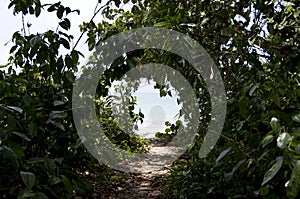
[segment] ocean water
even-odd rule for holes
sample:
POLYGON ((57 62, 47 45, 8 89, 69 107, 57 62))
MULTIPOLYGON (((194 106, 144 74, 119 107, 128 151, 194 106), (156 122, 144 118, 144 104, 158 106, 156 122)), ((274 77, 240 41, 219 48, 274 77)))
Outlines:
MULTIPOLYGON (((156 132, 164 132, 166 127, 165 122, 167 121, 171 123, 175 123, 178 119, 179 111, 182 106, 177 104, 177 96, 174 88, 171 88, 172 96, 160 97, 158 89, 154 89, 155 82, 151 81, 150 82, 146 81, 142 81, 139 86, 137 90, 131 94, 131 95, 136 97, 137 103, 133 112, 138 113, 140 109, 144 116, 143 123, 137 122, 138 128, 134 133, 144 138, 150 138, 155 137, 156 132)), ((112 89, 110 92, 113 93, 112 89)))
POLYGON ((146 84, 138 89, 133 95, 137 97, 137 104, 135 108, 136 114, 140 110, 144 115, 144 119, 142 124, 138 122, 138 130, 136 133, 142 137, 154 137, 156 132, 164 132, 165 128, 166 128, 165 124, 166 120, 172 123, 175 123, 178 117, 176 117, 179 113, 181 106, 177 104, 177 98, 175 94, 176 93, 172 93, 172 97, 168 96, 160 97, 158 89, 153 88, 154 84, 146 84))

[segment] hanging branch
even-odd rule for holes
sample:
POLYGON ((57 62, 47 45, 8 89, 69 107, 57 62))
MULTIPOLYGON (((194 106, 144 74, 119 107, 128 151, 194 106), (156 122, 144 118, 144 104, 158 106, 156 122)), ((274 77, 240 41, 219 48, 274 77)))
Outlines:
MULTIPOLYGON (((96 11, 96 9, 99 3, 98 2, 95 8, 94 14, 90 20, 91 23, 96 16, 104 7, 108 6, 111 1, 111 0, 109 1, 104 5, 101 7, 96 11)), ((83 36, 85 32, 82 32, 80 36, 76 42, 73 48, 71 49, 74 50, 76 48, 79 42, 83 36)))
POLYGON ((22 14, 22 20, 23 30, 24 38, 26 36, 26 32, 24 18, 24 14, 22 14))

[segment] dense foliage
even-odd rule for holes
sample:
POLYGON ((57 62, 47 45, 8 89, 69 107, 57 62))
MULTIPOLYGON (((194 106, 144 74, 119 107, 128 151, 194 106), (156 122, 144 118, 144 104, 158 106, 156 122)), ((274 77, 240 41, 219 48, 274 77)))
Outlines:
MULTIPOLYGON (((110 0, 96 11, 95 16, 99 11, 105 18, 100 24, 92 20, 81 25, 80 30, 88 35, 87 44, 92 51, 99 41, 103 41, 115 34, 138 27, 157 26, 175 30, 188 35, 200 43, 212 57, 220 71, 227 91, 227 116, 221 138, 210 154, 203 158, 198 158, 198 152, 210 119, 208 111, 203 111, 195 146, 173 164, 170 176, 167 180, 163 196, 169 198, 298 198, 300 187, 300 87, 299 27, 300 9, 298 1, 271 0, 267 1, 257 0, 250 1, 238 0, 219 1, 205 0, 176 0, 166 1, 110 0), (129 11, 124 11, 121 6, 129 2, 133 8, 129 11)), ((90 156, 81 144, 73 124, 71 103, 72 87, 80 53, 73 44, 73 36, 68 34, 71 23, 68 16, 81 13, 64 6, 60 3, 42 5, 39 0, 30 0, 22 1, 12 0, 9 6, 15 14, 39 16, 41 12, 52 12, 59 20, 58 29, 36 34, 26 34, 26 27, 12 35, 13 45, 7 71, 0 72, 0 118, 0 152, 1 168, 0 189, 2 198, 20 197, 69 198, 75 195, 89 195, 94 191, 91 182, 83 175, 85 171, 99 173, 98 181, 107 182, 110 170, 103 166, 99 167, 96 160, 90 156), (69 53, 61 55, 61 49, 67 49, 69 53)), ((108 91, 104 89, 133 66, 153 62, 163 63, 178 70, 192 83, 199 80, 182 68, 182 59, 168 52, 150 49, 131 52, 115 61, 106 71, 105 78, 101 80, 98 92, 99 96, 105 96, 108 91)), ((108 133, 115 142, 121 144, 123 149, 142 152, 143 141, 128 135, 117 128, 109 112, 99 116, 100 121, 106 121, 107 128, 112 129, 108 133)), ((201 96, 200 107, 209 111, 209 94, 205 90, 197 95, 201 96)), ((195 92, 203 88, 203 82, 196 82, 195 92)), ((139 120, 141 115, 132 116, 135 120, 139 120)))

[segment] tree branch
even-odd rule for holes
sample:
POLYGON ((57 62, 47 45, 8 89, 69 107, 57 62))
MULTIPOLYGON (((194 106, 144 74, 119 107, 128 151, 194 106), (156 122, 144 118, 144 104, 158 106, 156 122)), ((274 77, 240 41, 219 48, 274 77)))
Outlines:
MULTIPOLYGON (((99 3, 97 3, 94 13, 94 14, 90 20, 91 23, 93 20, 100 11, 105 7, 109 5, 109 3, 113 0, 109 0, 106 4, 102 6, 96 11, 96 9, 99 3)), ((76 48, 79 42, 83 36, 85 32, 86 31, 83 31, 78 39, 75 44, 73 48, 71 49, 74 50, 76 48)))

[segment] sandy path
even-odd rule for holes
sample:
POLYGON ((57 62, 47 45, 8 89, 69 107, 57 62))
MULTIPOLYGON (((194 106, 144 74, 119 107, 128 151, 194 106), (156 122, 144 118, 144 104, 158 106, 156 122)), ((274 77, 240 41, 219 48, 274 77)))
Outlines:
MULTIPOLYGON (((147 167, 144 173, 128 173, 124 174, 119 173, 123 176, 108 186, 112 188, 109 190, 104 190, 99 186, 95 185, 95 194, 94 198, 117 199, 135 199, 162 198, 161 191, 164 184, 163 178, 169 175, 169 168, 162 168, 162 169, 150 172, 147 172, 147 167)), ((156 140, 151 140, 149 145, 149 149, 148 153, 155 155, 161 155, 165 154, 170 153, 170 149, 168 147, 164 147, 162 143, 161 143, 156 140)), ((144 168, 142 164, 141 162, 141 168, 144 168)))

